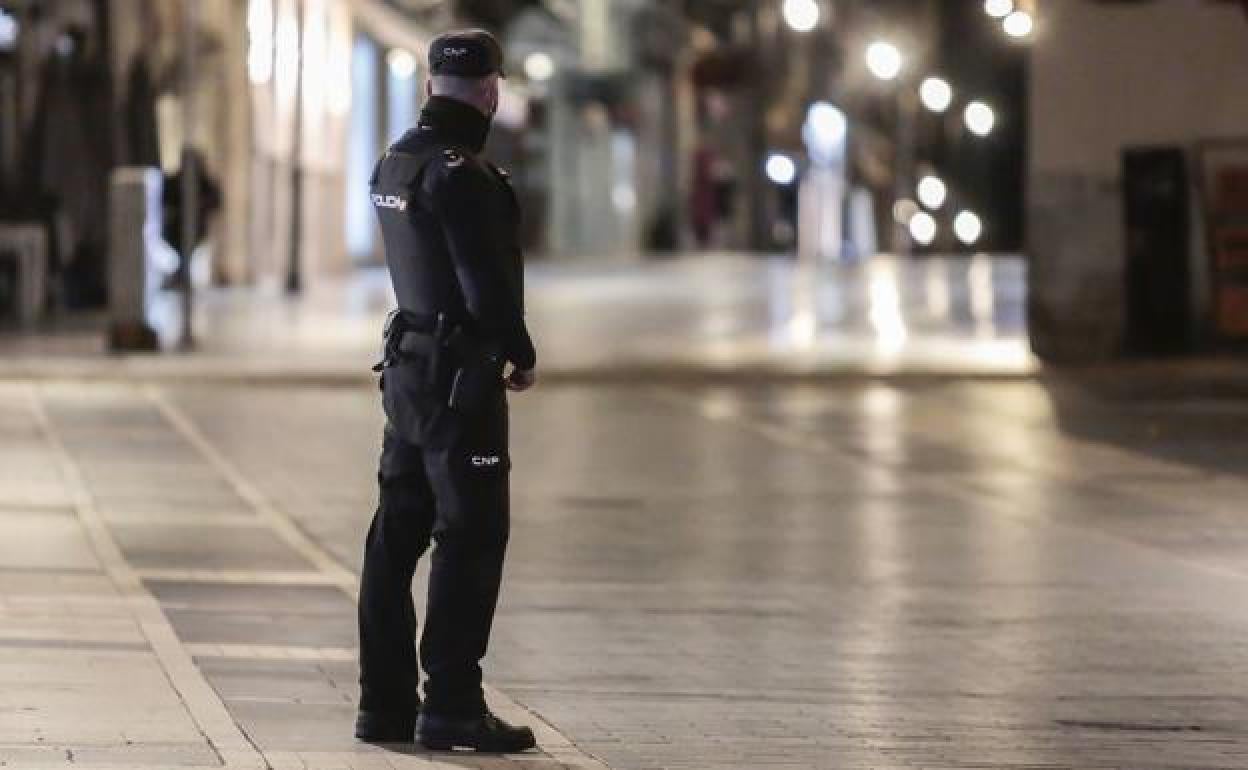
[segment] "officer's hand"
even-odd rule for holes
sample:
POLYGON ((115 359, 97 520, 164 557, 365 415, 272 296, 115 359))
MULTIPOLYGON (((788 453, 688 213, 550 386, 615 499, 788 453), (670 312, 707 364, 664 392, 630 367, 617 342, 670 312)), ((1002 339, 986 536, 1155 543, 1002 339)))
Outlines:
POLYGON ((521 392, 529 389, 536 383, 537 379, 536 369, 527 369, 513 368, 505 381, 507 389, 516 392, 521 392))

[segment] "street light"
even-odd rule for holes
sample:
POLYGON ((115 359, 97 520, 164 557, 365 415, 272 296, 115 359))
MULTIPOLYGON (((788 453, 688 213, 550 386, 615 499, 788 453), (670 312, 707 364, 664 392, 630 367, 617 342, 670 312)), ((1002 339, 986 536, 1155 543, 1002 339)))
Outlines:
POLYGON ((908 225, 909 232, 914 241, 924 246, 930 245, 935 239, 937 232, 937 224, 934 218, 926 212, 920 211, 912 216, 908 225))
POLYGON ((773 153, 766 159, 765 171, 769 179, 775 184, 782 186, 786 186, 792 183, 796 177, 797 170, 796 165, 792 158, 782 153, 773 153))
POLYGON ((415 57, 408 51, 401 48, 395 48, 390 50, 387 56, 387 64, 392 75, 399 80, 405 80, 413 76, 417 67, 415 57))
POLYGON ((945 201, 947 196, 947 186, 939 177, 932 175, 927 175, 920 180, 917 186, 917 196, 922 204, 932 210, 939 209, 945 201))
POLYGON ((952 88, 947 81, 938 77, 928 77, 922 81, 919 91, 920 99, 925 108, 933 112, 942 113, 950 106, 953 96, 952 88))
POLYGON ((971 132, 979 136, 986 136, 991 133, 995 124, 995 114, 991 107, 980 101, 971 101, 964 110, 964 120, 967 127, 971 132))
MULTIPOLYGON (((811 164, 804 175, 798 193, 798 244, 804 271, 814 271, 821 258, 840 259, 843 254, 844 232, 843 221, 846 192, 846 144, 848 124, 844 111, 829 102, 819 101, 809 106, 802 128, 802 136, 811 164)), ((803 294, 794 303, 804 317, 813 318, 815 303, 812 295, 803 294)), ((769 164, 781 179, 790 171, 786 162, 778 160, 769 164)))
POLYGON ((1006 17, 1003 23, 1003 27, 1006 33, 1011 37, 1017 39, 1022 39, 1028 37, 1034 29, 1034 22, 1032 17, 1029 13, 1019 10, 1011 13, 1006 17))
POLYGON ((781 11, 787 24, 794 30, 800 32, 809 32, 817 25, 820 17, 819 7, 815 0, 785 0, 781 11))
POLYGON ((553 58, 546 52, 538 51, 529 54, 525 59, 523 66, 526 76, 533 81, 541 82, 548 80, 554 75, 556 67, 553 58))
POLYGON ((819 101, 809 107, 802 131, 803 137, 812 159, 822 165, 830 165, 840 163, 844 157, 847 128, 847 120, 843 111, 828 102, 819 101))
POLYGON ((983 230, 982 223, 978 215, 971 211, 965 210, 956 215, 953 225, 955 235, 961 243, 970 246, 979 240, 983 230))
POLYGON ((900 50, 894 44, 884 41, 877 41, 872 43, 867 47, 865 57, 867 67, 874 76, 882 80, 891 80, 897 77, 902 69, 903 61, 900 50))
POLYGON ((985 12, 991 17, 1000 19, 1009 15, 1014 9, 1014 4, 1012 0, 985 0, 984 5, 985 12))

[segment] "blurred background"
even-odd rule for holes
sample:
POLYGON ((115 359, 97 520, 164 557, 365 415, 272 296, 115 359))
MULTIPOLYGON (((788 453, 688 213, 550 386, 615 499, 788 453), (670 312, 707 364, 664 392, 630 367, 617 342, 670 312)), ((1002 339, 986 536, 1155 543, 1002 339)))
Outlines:
POLYGON ((372 345, 370 320, 386 302, 380 243, 365 187, 376 156, 414 121, 423 99, 424 51, 431 36, 452 26, 486 26, 505 43, 509 76, 487 154, 510 171, 525 210, 524 240, 534 271, 532 315, 561 362, 585 363, 615 339, 649 360, 843 362, 1030 370, 1039 362, 1230 350, 1248 334, 1243 221, 1248 221, 1248 99, 1236 85, 1248 70, 1248 24, 1240 2, 1037 0, 172 0, 3 0, 0 4, 0 302, 9 350, 31 353, 216 345, 289 352, 315 338, 372 345), (611 340, 577 334, 607 320, 611 340))
POLYGON ((571 751, 575 743, 616 769, 1001 767, 1244 768, 1248 759, 1248 528, 1248 88, 1248 8, 1220 0, 0 0, 0 532, 0 765, 147 767, 606 767, 571 751), (356 700, 355 576, 376 498, 375 460, 383 427, 374 373, 383 318, 393 302, 366 184, 376 158, 419 114, 430 38, 467 24, 490 28, 505 45, 508 80, 486 154, 508 170, 524 209, 527 317, 539 352, 540 387, 512 399, 512 550, 487 672, 492 701, 513 721, 548 720, 547 754, 516 761, 378 754, 349 736, 356 700))

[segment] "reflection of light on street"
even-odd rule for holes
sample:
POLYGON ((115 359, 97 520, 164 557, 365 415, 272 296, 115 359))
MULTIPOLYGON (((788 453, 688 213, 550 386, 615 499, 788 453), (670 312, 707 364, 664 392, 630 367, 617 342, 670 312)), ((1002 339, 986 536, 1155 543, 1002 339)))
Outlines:
POLYGON ((896 418, 900 412, 901 404, 901 397, 898 391, 890 386, 877 384, 869 387, 862 393, 862 404, 864 413, 868 416, 874 418, 896 418))
POLYGON ((980 101, 971 101, 964 110, 964 118, 967 128, 973 133, 980 136, 986 136, 991 132, 995 124, 995 114, 991 107, 980 101))
POLYGON ((868 319, 877 335, 877 348, 883 353, 894 353, 900 350, 907 338, 907 330, 902 313, 895 264, 881 260, 873 260, 867 263, 868 295, 869 306, 868 319))
POLYGON ((699 334, 707 337, 720 338, 730 337, 741 329, 741 319, 728 308, 710 306, 703 309, 701 318, 697 326, 699 334))
POLYGON ((947 267, 943 259, 931 258, 925 264, 925 294, 928 311, 933 318, 944 320, 949 318, 951 307, 951 294, 949 277, 947 267))
POLYGON ((782 9, 783 16, 787 24, 796 31, 807 32, 813 29, 818 23, 820 14, 819 7, 815 0, 785 0, 782 9))
POLYGON ((413 76, 416 69, 416 61, 411 52, 401 48, 394 48, 389 51, 386 58, 388 67, 394 77, 401 80, 405 80, 413 76))
POLYGON ((908 223, 908 227, 911 237, 918 243, 925 246, 933 242, 937 233, 937 224, 934 218, 928 213, 921 211, 912 216, 908 223))
POLYGON ((891 80, 897 77, 902 69, 903 61, 900 51, 894 44, 884 41, 877 41, 872 43, 867 47, 865 57, 867 67, 874 76, 882 80, 891 80))
MULTIPOLYGON (((810 246, 816 245, 812 243, 806 247, 799 249, 798 258, 793 270, 791 280, 792 305, 785 329, 789 343, 795 347, 808 348, 814 345, 818 331, 818 316, 817 293, 819 278, 819 252, 810 246)), ((820 216, 819 212, 812 212, 811 216, 820 216)))
POLYGON ((1002 18, 1008 16, 1014 9, 1014 5, 1012 0, 985 0, 984 5, 985 12, 990 16, 994 18, 1002 18))
POLYGON ((249 79, 256 84, 268 83, 273 74, 274 36, 274 26, 272 0, 249 0, 247 21, 248 43, 247 63, 249 79))
MULTIPOLYGON (((902 430, 902 395, 896 388, 878 383, 869 386, 862 391, 857 408, 864 428, 861 435, 866 450, 872 461, 866 464, 872 469, 862 479, 870 489, 881 491, 896 488, 899 461, 905 450, 905 436, 902 430)), ((889 551, 893 551, 896 534, 896 512, 892 506, 886 505, 868 517, 877 531, 872 539, 878 546, 887 542, 889 551)))
POLYGON ((990 257, 982 254, 977 254, 971 258, 967 274, 971 315, 975 322, 977 332, 981 334, 993 332, 994 325, 995 294, 993 280, 993 265, 990 257))
POLYGON ((945 201, 947 196, 947 186, 939 177, 932 175, 927 175, 920 180, 917 187, 917 196, 924 206, 930 209, 939 209, 945 201))
POLYGON ((705 417, 716 420, 730 419, 738 417, 742 414, 742 405, 736 390, 724 388, 715 388, 700 399, 699 404, 702 412, 705 417))
POLYGON ((817 318, 813 303, 800 303, 794 309, 793 314, 788 323, 787 332, 789 341, 796 347, 808 348, 814 344, 817 334, 817 318))
POLYGON ((772 182, 778 185, 787 185, 793 183, 797 172, 796 165, 792 158, 781 153, 773 153, 766 159, 765 170, 768 177, 772 182))
POLYGON ((979 217, 973 211, 965 210, 957 215, 954 222, 954 232, 959 241, 966 245, 972 245, 979 239, 982 233, 982 223, 979 217))
POLYGON ((1028 13, 1020 10, 1009 14, 1005 19, 1003 23, 1003 27, 1006 33, 1011 37, 1018 39, 1027 38, 1033 30, 1034 24, 1032 16, 1028 13))
POLYGON ((539 51, 531 53, 525 58, 523 66, 526 76, 535 81, 539 82, 549 80, 555 73, 556 66, 553 58, 546 52, 539 51))

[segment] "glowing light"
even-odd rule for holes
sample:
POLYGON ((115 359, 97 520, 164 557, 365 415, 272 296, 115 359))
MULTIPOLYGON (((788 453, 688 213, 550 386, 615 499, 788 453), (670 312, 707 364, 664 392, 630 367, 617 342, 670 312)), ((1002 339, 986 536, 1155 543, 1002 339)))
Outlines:
POLYGON ((247 16, 248 47, 247 58, 248 77, 253 84, 265 84, 273 77, 274 63, 274 24, 272 0, 250 0, 247 16))
POLYGON ((1032 17, 1029 13, 1022 11, 1014 11, 1007 16, 1003 23, 1003 27, 1007 35, 1013 38, 1018 39, 1026 38, 1032 33, 1034 26, 1034 22, 1032 17))
POLYGON ((942 113, 950 106, 953 96, 953 92, 949 83, 940 77, 928 77, 921 83, 919 91, 920 99, 925 108, 933 112, 942 113))
POLYGON ((1003 18, 1009 15, 1014 9, 1014 4, 1012 0, 985 0, 984 5, 984 11, 990 16, 994 18, 1003 18))
POLYGON ((16 19, 10 14, 0 8, 0 49, 9 49, 15 44, 20 30, 20 26, 16 19))
POLYGON ((978 327, 982 327, 984 331, 990 331, 994 322, 995 308, 995 291, 993 277, 993 266, 990 258, 982 254, 972 256, 967 275, 971 315, 978 327))
MULTIPOLYGON (((302 36, 302 49, 300 53, 303 63, 301 74, 301 85, 303 97, 302 108, 305 116, 318 116, 322 110, 328 83, 328 67, 327 14, 322 2, 311 2, 305 7, 308 11, 302 36)), ((322 128, 320 122, 313 122, 308 127, 310 137, 315 137, 322 128)))
POLYGON ((796 165, 792 158, 781 153, 773 153, 766 159, 765 168, 766 175, 772 182, 778 185, 790 185, 796 177, 797 171, 796 165))
POLYGON ((964 110, 964 118, 967 128, 973 133, 980 136, 987 136, 993 130, 995 123, 995 114, 991 107, 981 101, 971 101, 964 110))
POLYGON ((972 245, 978 241, 983 231, 982 222, 978 215, 971 211, 965 209, 956 216, 953 224, 954 232, 959 241, 967 246, 972 245))
POLYGON ((934 240, 938 231, 936 220, 926 212, 920 211, 910 218, 908 225, 909 233, 916 243, 925 246, 930 245, 934 240))
POLYGON ((548 80, 555 75, 556 67, 554 59, 547 52, 537 51, 529 54, 524 60, 523 67, 526 75, 529 79, 540 82, 548 80))
POLYGON ((332 8, 327 44, 327 106, 330 113, 339 116, 347 114, 351 106, 352 94, 351 71, 351 19, 349 9, 345 3, 337 3, 332 8))
POLYGON ((278 8, 274 39, 274 85, 279 105, 293 105, 300 68, 300 54, 298 12, 293 2, 288 1, 281 4, 278 8))
POLYGON ((634 210, 636 206, 636 192, 632 185, 625 183, 618 183, 613 186, 611 195, 613 204, 617 211, 624 213, 630 212, 634 210))
POLYGON ((809 32, 817 25, 820 17, 819 5, 814 0, 785 0, 781 11, 787 24, 796 31, 803 32, 809 32))
POLYGON ((891 262, 872 260, 867 265, 868 320, 875 331, 877 349, 883 354, 896 354, 904 345, 909 334, 901 308, 900 294, 895 266, 891 262))
POLYGON ((808 110, 806 120, 803 127, 803 138, 813 159, 818 163, 831 164, 840 160, 844 156, 847 130, 847 121, 845 115, 840 109, 829 103, 820 101, 813 104, 808 110))
POLYGON ((899 75, 903 65, 903 59, 900 51, 894 44, 884 41, 876 41, 867 46, 865 58, 868 69, 876 77, 882 80, 892 80, 899 75))
POLYGON ((945 202, 947 195, 947 186, 940 178, 933 175, 927 175, 920 180, 917 186, 917 195, 921 203, 929 209, 939 209, 945 202))
POLYGON ((415 73, 417 64, 414 56, 407 49, 395 48, 389 51, 387 55, 387 64, 392 75, 397 79, 404 80, 412 77, 415 73))

